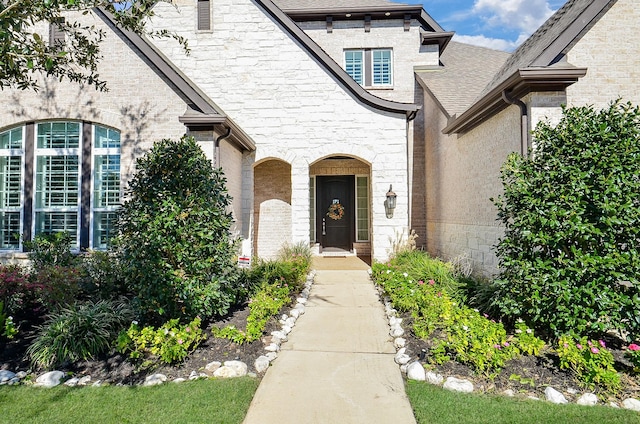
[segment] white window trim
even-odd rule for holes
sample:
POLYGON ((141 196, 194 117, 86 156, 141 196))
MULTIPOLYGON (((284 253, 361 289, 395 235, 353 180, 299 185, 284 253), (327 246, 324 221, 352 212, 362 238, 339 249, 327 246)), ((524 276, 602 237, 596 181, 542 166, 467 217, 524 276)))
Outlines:
POLYGON ((26 132, 26 126, 23 126, 11 128, 7 130, 12 130, 17 128, 21 128, 22 149, 0 149, 0 156, 5 157, 21 156, 21 162, 20 195, 20 208, 19 206, 20 226, 19 231, 20 235, 17 249, 12 249, 0 248, 0 252, 21 252, 23 249, 22 224, 24 221, 24 201, 25 203, 24 195, 25 183, 26 165, 25 154, 26 132))
POLYGON ((347 70, 347 65, 346 52, 362 52, 363 64, 362 62, 363 74, 363 82, 361 86, 368 89, 389 89, 394 87, 394 56, 392 48, 359 48, 352 49, 343 49, 343 69, 347 70), (390 84, 374 84, 373 65, 373 61, 372 56, 374 51, 389 51, 391 60, 390 67, 390 84), (368 80, 371 84, 366 84, 368 80))
POLYGON ((366 243, 371 241, 371 194, 370 180, 369 175, 357 174, 354 178, 354 182, 355 186, 354 190, 355 196, 355 206, 354 210, 355 216, 355 239, 357 243, 366 243), (366 192, 367 190, 367 239, 360 239, 359 237, 358 215, 357 214, 358 210, 358 178, 365 178, 367 183, 366 192))

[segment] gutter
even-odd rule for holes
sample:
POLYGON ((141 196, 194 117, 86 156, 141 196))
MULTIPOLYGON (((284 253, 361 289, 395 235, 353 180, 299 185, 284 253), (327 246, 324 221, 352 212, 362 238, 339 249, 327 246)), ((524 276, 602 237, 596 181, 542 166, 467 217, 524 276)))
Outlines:
POLYGON ((214 161, 215 161, 214 165, 220 168, 222 167, 220 160, 220 141, 227 138, 231 136, 232 132, 232 131, 231 127, 227 127, 227 129, 226 133, 221 135, 215 139, 214 146, 214 161))
POLYGON ((506 103, 519 106, 520 110, 521 120, 520 124, 521 126, 521 155, 524 156, 527 154, 529 146, 529 128, 528 111, 527 106, 521 99, 517 98, 511 97, 511 94, 506 90, 502 90, 502 98, 506 103))

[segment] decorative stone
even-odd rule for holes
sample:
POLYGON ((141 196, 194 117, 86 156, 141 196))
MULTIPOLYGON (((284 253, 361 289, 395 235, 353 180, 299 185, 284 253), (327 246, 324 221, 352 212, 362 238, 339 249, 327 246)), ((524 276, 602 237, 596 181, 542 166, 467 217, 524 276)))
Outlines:
POLYGON ((284 326, 288 326, 292 328, 295 326, 296 318, 292 317, 290 317, 286 319, 284 324, 282 325, 284 326))
POLYGON ((0 385, 8 383, 10 380, 16 377, 16 374, 8 370, 0 370, 0 385))
MULTIPOLYGON (((209 363, 205 366, 205 370, 211 373, 215 372, 218 369, 222 366, 222 363, 218 361, 214 361, 209 363)), ((195 371, 191 373, 195 373, 195 371)))
POLYGON ((551 387, 547 387, 544 392, 547 400, 550 402, 557 404, 564 404, 568 403, 568 402, 564 395, 553 388, 551 387))
POLYGON ((405 353, 406 349, 407 348, 400 348, 396 354, 394 359, 397 364, 402 365, 407 364, 411 359, 411 357, 405 353))
POLYGON ((24 371, 20 371, 16 373, 16 377, 20 379, 23 379, 27 377, 28 373, 24 371))
MULTIPOLYGON (((101 387, 102 385, 102 381, 100 380, 95 381, 92 385, 92 387, 101 387)), ((166 378, 165 376, 165 380, 166 382, 166 378)))
POLYGON ((591 406, 595 405, 598 403, 598 399, 596 395, 592 393, 586 393, 581 396, 580 396, 576 402, 578 405, 591 406))
POLYGON ((389 318, 389 324, 391 327, 400 326, 403 320, 402 318, 393 317, 393 316, 389 318))
POLYGON ((515 396, 515 392, 511 389, 507 389, 503 391, 502 394, 506 396, 511 397, 515 396))
POLYGON ((269 359, 270 362, 276 359, 277 357, 277 353, 275 352, 268 352, 264 355, 269 359))
POLYGON ((215 371, 213 375, 214 377, 223 378, 233 378, 238 377, 238 375, 235 369, 231 367, 226 366, 222 366, 215 371))
POLYGON ((632 398, 627 398, 629 399, 625 399, 622 403, 623 408, 631 410, 640 412, 640 400, 639 400, 632 398))
POLYGON ((295 305, 294 309, 298 310, 299 311, 299 315, 303 315, 305 312, 305 306, 299 303, 295 305))
POLYGON ((404 331, 401 327, 397 326, 398 327, 392 327, 390 331, 390 335, 395 338, 400 337, 404 335, 404 331))
POLYGON ((420 362, 414 362, 409 364, 407 368, 407 378, 411 380, 421 381, 425 381, 426 377, 426 373, 424 368, 420 362))
POLYGON ((64 373, 61 371, 52 371, 44 374, 38 377, 35 384, 37 386, 49 388, 50 387, 54 387, 60 384, 63 377, 64 377, 64 373))
POLYGON ((292 327, 288 326, 289 325, 284 325, 282 328, 282 332, 283 332, 288 335, 292 330, 292 327))
POLYGON ((198 373, 196 371, 192 371, 189 376, 189 380, 195 380, 199 378, 198 373))
POLYGON ((444 377, 441 375, 430 371, 425 373, 425 381, 431 384, 436 385, 440 385, 444 381, 444 377))
POLYGON ((163 374, 157 373, 146 377, 143 386, 151 386, 160 385, 167 381, 167 377, 163 374))
POLYGON ((466 393, 470 393, 474 391, 473 383, 467 380, 455 378, 456 377, 448 377, 443 386, 443 388, 448 390, 466 393))
POLYGON ((248 366, 244 362, 236 360, 232 360, 230 361, 226 361, 224 362, 224 366, 232 368, 236 373, 239 377, 245 376, 247 374, 248 370, 248 366))
POLYGON ((279 347, 277 344, 273 343, 272 343, 265 347, 265 349, 266 351, 271 352, 275 352, 279 351, 279 347))
POLYGON ((270 364, 270 362, 269 358, 263 355, 262 355, 255 360, 254 365, 255 370, 256 369, 257 373, 261 373, 265 372, 268 368, 270 364))
POLYGON ((86 375, 86 376, 81 377, 78 382, 79 387, 80 386, 84 386, 87 385, 91 381, 91 377, 90 375, 86 375))
POLYGON ((296 318, 298 318, 300 315, 300 311, 296 309, 292 309, 289 313, 290 316, 296 318))
POLYGON ((296 299, 297 302, 304 305, 305 303, 306 305, 307 299, 303 297, 300 297, 296 299))
POLYGON ((77 377, 75 377, 68 380, 64 383, 64 385, 69 387, 73 387, 77 386, 80 379, 77 377))
POLYGON ((405 347, 406 343, 406 339, 401 337, 399 337, 394 339, 394 346, 398 349, 405 347))
POLYGON ((181 383, 187 381, 185 378, 182 378, 180 377, 175 379, 171 382, 176 383, 181 383))
POLYGON ((567 387, 567 393, 572 394, 570 395, 574 395, 578 394, 578 390, 574 389, 576 388, 569 387, 568 389, 567 387))
POLYGON ((286 334, 282 331, 274 331, 272 332, 271 333, 272 337, 281 341, 286 341, 287 339, 287 334, 286 334))
POLYGON ((608 405, 613 408, 620 408, 620 407, 617 403, 613 402, 610 402, 608 405))
POLYGON ((532 400, 538 401, 541 400, 537 397, 532 395, 528 395, 527 398, 527 399, 532 400))

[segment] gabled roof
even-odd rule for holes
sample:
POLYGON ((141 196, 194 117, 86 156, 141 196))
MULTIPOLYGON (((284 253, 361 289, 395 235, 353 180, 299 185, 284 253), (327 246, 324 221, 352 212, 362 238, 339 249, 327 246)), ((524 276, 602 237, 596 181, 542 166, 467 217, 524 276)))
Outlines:
POLYGON ((507 107, 507 103, 502 98, 502 93, 506 92, 509 96, 519 98, 532 91, 555 90, 562 90, 586 74, 586 68, 577 68, 566 62, 566 54, 617 0, 569 0, 515 51, 487 85, 478 98, 465 112, 451 121, 442 132, 449 133, 467 131, 488 117, 507 107))
POLYGON ((418 82, 432 94, 448 117, 461 113, 470 106, 497 71, 511 55, 507 52, 451 41, 447 49, 440 57, 441 66, 433 67, 414 68, 418 82))
POLYGON ((101 8, 95 8, 96 12, 115 32, 119 34, 150 62, 153 70, 161 76, 187 104, 187 109, 184 115, 179 117, 179 121, 191 127, 213 127, 215 131, 228 133, 227 140, 244 150, 253 151, 257 148, 252 139, 207 96, 167 58, 147 41, 134 32, 124 30, 116 25, 111 14, 101 8))

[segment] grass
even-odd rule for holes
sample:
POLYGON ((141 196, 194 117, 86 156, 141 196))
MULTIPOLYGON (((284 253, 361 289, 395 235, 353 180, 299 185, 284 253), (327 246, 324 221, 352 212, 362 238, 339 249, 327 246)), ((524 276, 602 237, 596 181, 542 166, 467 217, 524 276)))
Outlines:
POLYGON ((117 423, 211 423, 226 424, 241 423, 247 412, 250 403, 258 386, 259 380, 252 377, 220 380, 201 380, 150 387, 88 387, 72 388, 61 386, 49 389, 26 386, 10 387, 6 386, 0 387, 0 422, 16 424, 25 423, 98 423, 102 424, 117 423))
POLYGON ((416 417, 418 424, 448 424, 452 423, 461 424, 527 424, 534 423, 557 424, 603 424, 632 423, 637 424, 640 420, 640 414, 637 412, 602 406, 585 407, 574 404, 557 405, 546 401, 522 400, 497 395, 493 396, 452 392, 423 382, 408 381, 406 389, 416 417))

